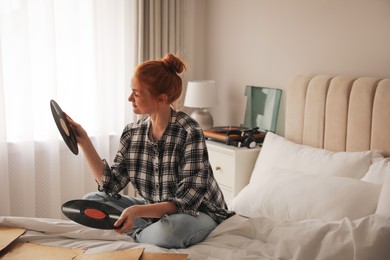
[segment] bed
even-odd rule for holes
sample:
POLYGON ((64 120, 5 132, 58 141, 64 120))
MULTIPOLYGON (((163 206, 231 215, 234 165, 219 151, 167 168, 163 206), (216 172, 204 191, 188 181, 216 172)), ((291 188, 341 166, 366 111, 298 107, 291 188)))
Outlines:
POLYGON ((228 206, 238 213, 219 225, 203 242, 185 249, 166 249, 147 244, 135 244, 130 237, 107 230, 91 229, 68 220, 21 217, 0 217, 0 226, 22 228, 27 230, 13 242, 84 250, 82 254, 92 256, 107 253, 140 248, 145 252, 171 254, 169 259, 175 259, 173 254, 184 256, 190 259, 303 259, 362 260, 367 259, 386 260, 390 259, 390 134, 390 79, 323 75, 296 75, 287 86, 285 137, 268 132, 253 170, 250 182, 228 206))

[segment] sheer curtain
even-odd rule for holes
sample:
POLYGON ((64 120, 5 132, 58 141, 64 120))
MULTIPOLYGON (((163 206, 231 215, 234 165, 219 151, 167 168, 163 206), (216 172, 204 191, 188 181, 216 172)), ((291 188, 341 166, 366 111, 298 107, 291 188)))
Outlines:
POLYGON ((119 137, 125 124, 135 119, 127 99, 130 89, 130 79, 133 68, 139 59, 138 50, 137 1, 116 0, 0 0, 0 172, 0 215, 48 217, 58 218, 62 217, 60 207, 64 201, 81 198, 85 193, 96 190, 96 185, 84 160, 82 152, 76 156, 67 148, 58 131, 51 114, 49 103, 51 99, 56 100, 63 110, 83 126, 91 137, 101 157, 111 161, 116 151, 119 137))

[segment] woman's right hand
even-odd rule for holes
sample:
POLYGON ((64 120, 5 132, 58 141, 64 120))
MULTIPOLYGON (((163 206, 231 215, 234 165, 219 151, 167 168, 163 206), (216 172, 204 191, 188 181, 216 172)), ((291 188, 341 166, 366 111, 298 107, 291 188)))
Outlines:
POLYGON ((89 137, 87 133, 82 126, 73 120, 70 116, 65 113, 66 118, 74 132, 76 136, 77 143, 81 146, 83 147, 83 145, 90 141, 89 137))

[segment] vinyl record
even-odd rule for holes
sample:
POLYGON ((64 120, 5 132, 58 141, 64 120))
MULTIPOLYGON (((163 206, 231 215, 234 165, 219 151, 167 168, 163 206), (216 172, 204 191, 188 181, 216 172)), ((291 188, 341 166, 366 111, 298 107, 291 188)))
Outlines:
POLYGON ((61 209, 64 215, 70 219, 82 225, 94 228, 103 229, 118 229, 122 226, 114 227, 114 223, 118 220, 121 214, 120 211, 106 204, 100 202, 89 200, 72 200, 63 204, 61 209))
POLYGON ((66 118, 65 114, 57 103, 53 100, 51 100, 50 103, 52 114, 58 129, 69 149, 76 155, 78 154, 78 147, 76 137, 74 132, 66 118))
POLYGON ((236 130, 240 131, 243 130, 247 130, 249 129, 245 127, 233 126, 218 126, 220 127, 215 127, 210 130, 217 132, 218 133, 227 133, 229 131, 236 130))

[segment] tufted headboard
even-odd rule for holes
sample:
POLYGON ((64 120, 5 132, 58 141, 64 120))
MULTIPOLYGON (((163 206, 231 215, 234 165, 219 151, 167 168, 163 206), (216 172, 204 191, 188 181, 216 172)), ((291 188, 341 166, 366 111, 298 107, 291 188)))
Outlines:
POLYGON ((385 156, 390 156, 390 79, 385 79, 366 77, 356 78, 345 76, 315 75, 298 75, 291 80, 287 88, 285 132, 285 137, 294 142, 335 151, 381 150, 385 156))

